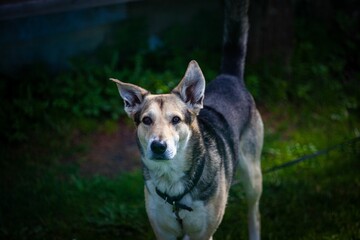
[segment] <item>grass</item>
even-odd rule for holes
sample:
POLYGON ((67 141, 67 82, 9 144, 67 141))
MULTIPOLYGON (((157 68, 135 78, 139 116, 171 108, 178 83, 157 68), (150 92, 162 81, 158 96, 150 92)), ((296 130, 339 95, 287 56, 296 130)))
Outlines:
MULTIPOLYGON (((264 190, 261 202, 262 222, 262 229, 263 239, 359 239, 360 211, 357 204, 360 196, 359 191, 359 179, 358 170, 360 166, 359 159, 359 151, 356 155, 351 149, 347 149, 294 166, 264 175, 264 190)), ((232 239, 236 236, 242 236, 241 240, 246 238, 246 217, 244 213, 247 208, 236 206, 239 202, 245 204, 241 195, 233 192, 241 190, 239 186, 232 190, 233 196, 229 202, 229 206, 222 227, 216 236, 220 239, 232 239), (238 218, 239 214, 242 218, 238 218)))
POLYGON ((115 179, 109 179, 99 176, 88 179, 80 177, 70 169, 65 169, 61 166, 41 169, 30 166, 25 166, 26 170, 13 177, 17 182, 2 184, 1 215, 1 235, 7 239, 112 239, 119 236, 134 239, 133 233, 142 234, 147 225, 143 200, 142 179, 140 173, 125 174, 115 179))
MULTIPOLYGON (((359 141, 351 145, 345 145, 325 155, 264 175, 263 184, 263 193, 261 201, 262 225, 262 239, 360 239, 360 210, 357 204, 360 198, 359 186, 360 182, 359 170, 360 144, 359 141)), ((324 148, 347 139, 353 138, 358 129, 349 127, 357 123, 350 120, 337 122, 321 119, 313 120, 309 129, 308 119, 298 119, 298 115, 283 117, 292 110, 283 106, 280 111, 273 111, 271 116, 277 120, 268 119, 265 123, 269 124, 266 132, 262 163, 263 170, 324 148), (292 122, 298 128, 292 128, 292 122), (277 118, 284 119, 279 122, 277 118)), ((231 191, 231 195, 223 223, 215 235, 215 239, 247 239, 246 220, 246 206, 240 185, 236 185, 231 191)), ((322 115, 330 114, 323 110, 322 115)))
MULTIPOLYGON (((28 152, 29 148, 23 147, 21 154, 26 159, 19 159, 19 155, 1 162, 0 203, 0 235, 2 239, 154 239, 145 211, 143 192, 143 180, 140 171, 118 175, 115 179, 99 176, 85 177, 79 174, 79 166, 61 161, 61 156, 70 155, 79 151, 86 151, 86 146, 60 145, 59 140, 48 141, 50 148, 47 152, 40 152, 35 148, 28 152), (56 151, 52 151, 56 147, 61 148, 56 151)), ((359 141, 354 145, 346 146, 328 154, 264 176, 264 190, 261 203, 263 239, 360 239, 360 210, 357 205, 360 198, 359 151, 359 141)), ((318 120, 313 122, 310 129, 307 123, 297 117, 286 116, 293 107, 287 106, 288 111, 274 111, 265 114, 267 128, 262 162, 265 169, 322 148, 331 142, 335 143, 354 136, 359 124, 350 118, 339 122, 318 120), (298 128, 294 128, 288 122, 292 122, 298 128), (332 129, 325 135, 320 133, 332 129)), ((223 222, 215 235, 215 239, 246 239, 246 207, 241 187, 237 185, 232 188, 226 213, 223 222)), ((103 122, 100 127, 106 129, 110 122, 103 122)))

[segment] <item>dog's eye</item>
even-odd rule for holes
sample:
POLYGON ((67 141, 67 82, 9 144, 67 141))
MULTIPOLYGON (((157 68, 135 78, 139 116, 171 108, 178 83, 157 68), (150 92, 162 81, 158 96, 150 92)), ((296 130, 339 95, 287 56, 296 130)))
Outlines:
POLYGON ((171 123, 172 121, 173 126, 174 125, 178 124, 181 120, 180 117, 176 116, 174 118, 173 116, 171 123))
POLYGON ((152 124, 153 121, 152 120, 150 117, 144 117, 142 120, 142 121, 145 125, 149 125, 152 124))

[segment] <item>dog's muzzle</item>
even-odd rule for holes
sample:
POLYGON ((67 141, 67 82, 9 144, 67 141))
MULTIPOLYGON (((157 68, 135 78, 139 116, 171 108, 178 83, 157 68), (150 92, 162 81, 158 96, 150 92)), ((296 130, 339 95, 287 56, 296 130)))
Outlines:
POLYGON ((168 160, 168 157, 166 155, 167 146, 166 142, 162 141, 155 140, 151 143, 150 147, 153 154, 153 159, 156 160, 168 160))

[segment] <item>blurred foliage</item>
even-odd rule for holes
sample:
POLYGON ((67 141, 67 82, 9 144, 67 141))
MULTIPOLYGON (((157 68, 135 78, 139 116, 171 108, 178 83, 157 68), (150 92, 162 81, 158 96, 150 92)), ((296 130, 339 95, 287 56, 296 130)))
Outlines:
MULTIPOLYGON (((163 32, 156 49, 149 51, 146 33, 146 21, 142 19, 124 22, 121 28, 108 38, 109 47, 101 46, 95 54, 75 58, 70 62, 70 70, 56 74, 49 73, 45 65, 34 65, 22 70, 15 78, 3 76, 0 86, 1 96, 1 106, 0 115, 2 136, 11 141, 28 141, 34 130, 48 129, 52 131, 61 131, 61 121, 83 118, 102 119, 118 119, 124 112, 115 85, 107 79, 111 77, 140 85, 155 93, 168 92, 179 82, 190 60, 197 59, 208 81, 216 76, 220 64, 221 42, 221 22, 216 16, 203 19, 200 15, 195 17, 191 23, 174 26, 163 32), (206 34, 207 28, 202 27, 210 24, 213 28, 210 34, 206 34), (126 37, 130 31, 132 37, 126 37)), ((264 105, 271 109, 281 102, 289 102, 300 107, 311 105, 311 111, 318 111, 325 107, 333 112, 332 116, 333 120, 346 118, 351 114, 359 114, 360 90, 357 86, 360 75, 358 68, 360 64, 359 55, 359 32, 353 31, 359 27, 356 19, 339 10, 330 24, 300 16, 296 18, 296 40, 291 61, 285 64, 280 61, 265 59, 256 64, 248 65, 245 78, 250 91, 260 105, 264 105), (327 37, 335 32, 338 33, 331 38, 327 37)))
POLYGON ((309 18, 309 16, 301 16, 296 18, 295 27, 295 45, 290 63, 284 63, 280 60, 269 61, 265 58, 261 63, 247 67, 247 76, 246 80, 251 91, 257 100, 263 103, 275 103, 283 101, 287 101, 299 105, 304 105, 313 104, 314 108, 332 107, 338 110, 355 111, 359 112, 359 100, 360 90, 356 86, 360 78, 359 68, 360 62, 359 54, 360 50, 356 43, 360 41, 360 33, 354 29, 360 28, 358 19, 339 11, 334 19, 329 23, 322 20, 309 18))
MULTIPOLYGON (((202 69, 210 79, 215 77, 216 73, 213 69, 217 64, 209 58, 206 50, 199 50, 197 46, 188 46, 184 48, 174 44, 176 40, 184 32, 178 32, 183 26, 176 27, 165 32, 163 37, 164 41, 163 47, 155 51, 147 51, 146 25, 142 19, 124 22, 122 27, 109 39, 117 39, 115 43, 108 43, 111 47, 101 46, 95 54, 76 57, 70 61, 70 70, 55 74, 50 72, 44 64, 35 64, 22 69, 15 77, 1 76, 0 93, 1 103, 0 115, 1 131, 3 138, 12 142, 20 142, 29 141, 34 131, 50 131, 61 132, 67 122, 75 121, 86 123, 80 119, 118 119, 124 112, 121 101, 115 84, 109 81, 109 77, 136 84, 148 89, 154 93, 162 93, 169 92, 181 79, 190 60, 195 59, 201 62, 210 62, 202 69), (128 32, 132 32, 131 37, 124 37, 128 32)), ((202 39, 201 32, 194 31, 192 36, 202 39)), ((213 42, 203 40, 206 46, 216 46, 213 42)))

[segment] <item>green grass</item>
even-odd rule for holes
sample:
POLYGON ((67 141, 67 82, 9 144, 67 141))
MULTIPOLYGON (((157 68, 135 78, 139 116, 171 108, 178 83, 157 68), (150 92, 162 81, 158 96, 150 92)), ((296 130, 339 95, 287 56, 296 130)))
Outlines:
MULTIPOLYGON (((274 172, 264 175, 263 182, 263 193, 260 207, 262 215, 262 239, 360 239, 360 209, 358 205, 360 198, 360 177, 359 173, 360 165, 360 141, 353 144, 344 145, 326 154, 274 172)), ((324 118, 309 118, 303 119, 299 118, 300 114, 294 115, 286 115, 292 112, 292 106, 282 106, 281 110, 275 110, 271 113, 271 117, 264 123, 268 125, 265 137, 265 142, 262 159, 262 166, 264 170, 302 156, 355 137, 359 129, 359 123, 354 119, 349 118, 342 121, 335 121, 324 118)), ((232 188, 228 206, 223 222, 215 235, 215 239, 247 239, 246 204, 240 184, 232 188)), ((320 113, 324 116, 330 113, 325 109, 320 113)))
MULTIPOLYGON (((264 189, 261 201, 262 225, 262 233, 263 239, 360 239, 360 210, 358 206, 360 181, 358 170, 360 166, 359 157, 359 142, 356 154, 352 148, 332 153, 327 156, 314 159, 264 176, 264 189)), ((219 230, 215 236, 219 239, 233 239, 237 236, 242 236, 241 239, 246 239, 246 208, 243 196, 238 194, 242 188, 236 185, 232 192, 225 218, 219 230)))
MULTIPOLYGON (((0 239, 154 239, 153 234, 145 212, 143 190, 143 180, 140 171, 122 174, 115 178, 110 178, 99 176, 85 177, 79 174, 79 166, 60 161, 65 156, 69 156, 80 151, 86 151, 86 143, 80 144, 85 146, 61 145, 61 137, 52 141, 46 140, 50 148, 45 152, 40 144, 39 148, 23 147, 17 155, 6 156, 8 161, 1 161, 0 204, 0 239)), ((269 174, 264 175, 264 189, 261 202, 262 224, 262 239, 360 239, 360 211, 358 204, 360 198, 359 151, 360 141, 354 145, 345 146, 327 154, 269 174)), ((292 112, 292 106, 283 106, 280 111, 274 110, 266 114, 267 126, 262 163, 264 170, 303 155, 349 138, 354 137, 359 125, 355 120, 350 118, 340 121, 318 119, 310 123, 295 116, 286 114, 292 112)), ((241 186, 237 185, 232 188, 227 209, 222 224, 215 235, 215 239, 246 239, 247 234, 246 219, 246 206, 241 186)), ((109 121, 99 122, 98 128, 109 129, 109 121)), ((84 127, 83 132, 91 131, 94 127, 84 127)))
POLYGON ((120 236, 135 239, 134 234, 146 237, 145 231, 148 227, 143 201, 142 176, 138 173, 124 174, 115 179, 109 179, 102 177, 83 178, 74 173, 69 169, 65 169, 61 166, 41 169, 33 166, 25 166, 23 172, 14 172, 13 182, 3 182, 1 189, 1 235, 8 239, 113 239, 120 236))

